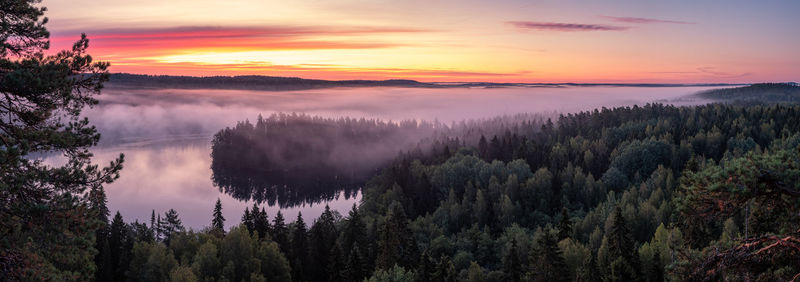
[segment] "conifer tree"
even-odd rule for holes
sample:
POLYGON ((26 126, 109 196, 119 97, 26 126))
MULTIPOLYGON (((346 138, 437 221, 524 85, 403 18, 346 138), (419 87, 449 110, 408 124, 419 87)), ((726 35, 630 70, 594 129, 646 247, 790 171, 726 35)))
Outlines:
POLYGON ((561 218, 559 224, 558 239, 561 240, 572 237, 572 223, 569 217, 568 211, 567 211, 566 207, 563 207, 561 213, 561 218))
POLYGON ((541 236, 538 243, 538 247, 531 252, 529 261, 532 262, 530 276, 536 281, 567 281, 569 272, 554 235, 548 231, 541 236))
POLYGON ((163 221, 159 224, 161 227, 163 238, 164 243, 169 246, 172 237, 175 233, 184 231, 184 228, 180 219, 177 212, 173 209, 169 209, 165 214, 163 221))
POLYGON ((130 252, 133 244, 129 234, 131 233, 127 225, 126 225, 120 212, 117 211, 110 225, 108 239, 111 264, 111 276, 110 280, 97 280, 100 281, 121 281, 125 280, 125 274, 130 256, 130 252))
POLYGON ((273 220, 273 225, 271 230, 271 234, 272 240, 278 244, 281 251, 289 260, 292 257, 290 252, 291 248, 289 238, 289 231, 284 222, 284 218, 282 213, 279 210, 273 220))
POLYGON ((431 282, 435 281, 435 275, 436 269, 435 267, 436 263, 431 256, 428 249, 424 250, 421 255, 421 256, 418 262, 418 266, 416 270, 416 282, 431 282))
POLYGON ((518 250, 518 246, 515 238, 512 238, 509 246, 503 259, 503 270, 505 273, 505 279, 508 281, 521 281, 523 273, 522 263, 519 256, 518 250))
POLYGON ((265 238, 265 236, 269 235, 271 227, 270 225, 268 216, 266 212, 262 206, 260 212, 256 209, 253 215, 253 219, 254 231, 259 234, 259 239, 265 238))
POLYGON ((456 278, 455 267, 450 257, 443 255, 438 261, 435 265, 435 269, 433 277, 434 277, 434 281, 451 282, 455 282, 457 277, 456 278))
POLYGON ((108 63, 95 61, 86 53, 89 41, 84 34, 69 50, 57 52, 49 51, 49 33, 45 27, 48 21, 44 14, 46 8, 38 6, 39 0, 2 0, 0 6, 0 91, 0 101, 0 170, 0 239, 0 263, 3 267, 3 280, 57 280, 68 275, 76 280, 91 280, 95 278, 94 254, 97 231, 103 224, 89 208, 92 195, 87 195, 87 189, 96 189, 117 179, 122 166, 122 156, 111 162, 108 167, 99 167, 91 162, 92 155, 88 149, 98 143, 100 136, 88 120, 81 115, 81 111, 98 103, 94 96, 98 94, 109 77, 107 70, 108 63), (35 154, 48 153, 64 156, 64 165, 48 165, 35 154))
POLYGON ((398 202, 394 202, 391 206, 384 223, 383 228, 380 232, 380 236, 379 251, 376 263, 376 267, 382 269, 389 269, 396 264, 401 267, 410 268, 414 266, 415 260, 418 256, 417 248, 412 233, 408 227, 407 219, 402 205, 398 202))
POLYGON ((224 223, 225 219, 222 214, 222 207, 220 199, 218 198, 215 205, 213 212, 213 217, 212 221, 211 228, 216 230, 224 234, 224 223))
POLYGON ((320 216, 313 224, 309 232, 310 237, 309 258, 311 264, 317 266, 310 271, 311 279, 316 281, 325 280, 326 276, 325 270, 329 269, 328 265, 330 261, 330 253, 336 243, 337 233, 333 215, 328 205, 320 216))
POLYGON ((292 233, 292 237, 291 246, 292 244, 291 256, 292 276, 301 281, 309 279, 306 267, 310 265, 308 262, 308 252, 309 248, 308 243, 308 234, 307 227, 302 217, 302 213, 298 212, 298 216, 294 224, 294 228, 292 233))
POLYGON ((611 280, 618 281, 631 281, 639 279, 639 264, 638 253, 634 249, 634 244, 630 230, 627 226, 620 207, 617 207, 612 216, 612 224, 608 236, 608 255, 610 263, 610 269, 609 273, 612 273, 611 280))
POLYGON ((345 267, 343 277, 345 281, 360 281, 364 279, 368 274, 368 270, 366 262, 359 247, 358 243, 354 243, 350 250, 345 267))
POLYGON ((343 249, 347 250, 351 249, 354 244, 358 242, 364 243, 367 239, 367 229, 366 225, 361 216, 357 208, 356 204, 353 204, 352 208, 347 219, 341 232, 342 244, 343 249))

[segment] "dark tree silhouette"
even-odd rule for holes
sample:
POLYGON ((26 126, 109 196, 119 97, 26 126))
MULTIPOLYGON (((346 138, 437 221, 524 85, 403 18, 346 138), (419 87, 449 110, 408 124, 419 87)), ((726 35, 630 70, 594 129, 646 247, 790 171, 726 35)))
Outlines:
POLYGON ((93 242, 104 222, 85 207, 88 203, 87 189, 96 189, 118 178, 122 162, 122 155, 103 169, 91 163, 92 154, 87 150, 98 143, 100 136, 87 119, 81 117, 82 110, 98 103, 94 96, 99 93, 108 77, 108 63, 95 61, 86 53, 89 41, 84 34, 70 49, 50 55, 44 55, 49 46, 49 33, 45 27, 48 20, 43 15, 46 9, 37 5, 39 0, 2 0, 0 5, 0 92, 4 98, 0 100, 0 200, 0 238, 0 276, 10 280, 45 280, 72 275, 77 280, 89 280, 95 277, 94 246, 83 242, 93 242), (51 153, 63 155, 67 161, 61 166, 45 165, 36 154, 51 153))

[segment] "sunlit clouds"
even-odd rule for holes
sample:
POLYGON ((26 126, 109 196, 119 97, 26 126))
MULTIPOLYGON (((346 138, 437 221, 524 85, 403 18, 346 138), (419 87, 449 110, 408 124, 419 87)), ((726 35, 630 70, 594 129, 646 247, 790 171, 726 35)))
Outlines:
POLYGON ((48 6, 53 49, 65 49, 84 32, 90 37, 90 53, 97 59, 111 61, 113 72, 182 75, 264 75, 332 79, 415 79, 423 81, 566 82, 671 82, 675 83, 786 81, 800 77, 800 59, 792 47, 800 44, 798 37, 789 35, 800 21, 791 11, 798 11, 800 4, 792 2, 739 3, 713 2, 608 1, 583 3, 579 9, 559 1, 541 1, 533 3, 510 1, 486 2, 482 1, 436 2, 414 0, 398 2, 348 0, 331 2, 307 1, 165 1, 147 0, 115 2, 45 0, 41 5, 48 6))

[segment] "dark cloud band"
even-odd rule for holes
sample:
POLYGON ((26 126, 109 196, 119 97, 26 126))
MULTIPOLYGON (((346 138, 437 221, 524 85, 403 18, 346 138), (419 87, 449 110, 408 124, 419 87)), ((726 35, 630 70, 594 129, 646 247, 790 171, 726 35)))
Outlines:
POLYGON ((597 24, 587 24, 567 23, 545 22, 516 21, 510 21, 508 23, 518 28, 535 30, 554 31, 563 31, 567 32, 572 31, 620 31, 629 29, 629 27, 597 24))

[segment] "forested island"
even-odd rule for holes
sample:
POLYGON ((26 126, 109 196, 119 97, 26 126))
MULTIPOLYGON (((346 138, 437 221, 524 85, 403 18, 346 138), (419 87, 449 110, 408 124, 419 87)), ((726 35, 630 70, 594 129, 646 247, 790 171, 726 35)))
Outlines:
MULTIPOLYGON (((477 146, 481 136, 506 134, 527 135, 533 133, 545 121, 545 114, 520 114, 489 119, 464 121, 447 125, 440 122, 433 122, 410 120, 396 122, 367 119, 340 118, 336 119, 298 114, 278 113, 265 118, 258 116, 254 123, 243 121, 232 127, 221 130, 212 138, 212 180, 221 190, 240 200, 252 200, 288 207, 306 203, 317 203, 335 198, 342 190, 349 196, 360 189, 366 181, 386 167, 399 155, 425 157, 434 162, 442 162, 451 155, 450 151, 468 145, 477 146)), ((500 146, 496 138, 492 140, 494 147, 500 146)))

